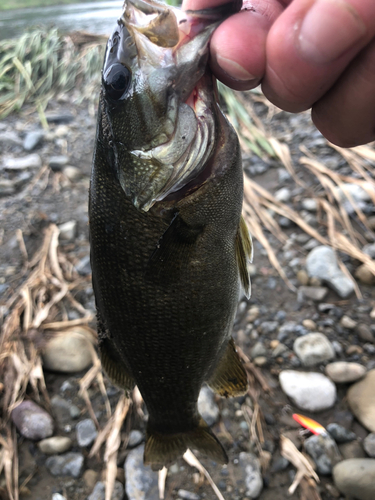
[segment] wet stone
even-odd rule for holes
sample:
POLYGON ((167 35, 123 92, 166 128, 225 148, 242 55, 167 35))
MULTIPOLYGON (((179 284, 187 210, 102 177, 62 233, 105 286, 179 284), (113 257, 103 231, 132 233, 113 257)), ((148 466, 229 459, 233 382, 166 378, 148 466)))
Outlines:
POLYGON ((26 400, 21 403, 12 411, 11 418, 20 433, 26 438, 34 440, 40 440, 48 437, 52 435, 54 426, 53 419, 46 411, 30 400, 26 400))
MULTIPOLYGON (((104 483, 100 481, 101 482, 97 482, 92 492, 87 498, 87 500, 105 500, 105 485, 104 483)), ((114 488, 113 492, 111 496, 111 500, 122 500, 124 495, 124 488, 122 484, 118 481, 115 481, 114 488)))
POLYGON ((84 447, 88 446, 93 443, 96 438, 98 434, 96 427, 92 419, 87 418, 83 420, 78 423, 76 427, 77 440, 79 447, 84 447))
POLYGON ((73 452, 69 452, 63 455, 57 455, 49 457, 46 461, 46 466, 53 476, 71 476, 76 478, 80 476, 83 468, 84 458, 82 454, 73 452))
POLYGON ((356 435, 355 433, 336 423, 331 423, 327 425, 327 430, 332 437, 336 442, 337 443, 345 443, 356 439, 356 435))

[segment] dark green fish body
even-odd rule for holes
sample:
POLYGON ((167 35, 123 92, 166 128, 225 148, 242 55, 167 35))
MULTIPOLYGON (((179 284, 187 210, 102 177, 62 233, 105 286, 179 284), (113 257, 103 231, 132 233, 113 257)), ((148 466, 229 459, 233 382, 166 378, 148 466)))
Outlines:
MULTIPOLYGON (((150 111, 150 123, 137 117, 131 126, 121 125, 121 132, 116 125, 133 120, 132 109, 128 104, 126 111, 106 97, 105 86, 100 100, 97 139, 90 190, 90 228, 92 272, 98 315, 99 344, 104 368, 113 381, 127 389, 137 384, 146 404, 149 415, 145 456, 145 462, 159 468, 173 461, 191 446, 219 461, 226 461, 225 451, 197 412, 197 401, 201 385, 206 381, 220 395, 237 395, 246 391, 246 375, 235 351, 231 331, 240 291, 240 280, 249 287, 246 263, 251 253, 251 243, 241 219, 243 189, 241 160, 237 136, 216 104, 214 82, 206 68, 196 83, 196 91, 209 108, 213 131, 201 156, 205 160, 194 175, 186 175, 186 182, 174 191, 165 189, 165 181, 150 192, 147 187, 160 177, 159 172, 148 177, 150 155, 146 158, 140 154, 139 180, 146 171, 146 187, 132 174, 120 172, 131 164, 131 172, 138 168, 132 151, 139 150, 139 137, 150 144, 149 127, 159 110, 150 111), (138 138, 134 139, 134 128, 138 128, 138 138), (211 153, 204 158, 207 148, 211 153)), ((140 110, 139 95, 134 91, 131 97, 140 110)), ((150 146, 155 158, 155 145, 150 146)), ((152 160, 158 167, 161 160, 152 160)), ((182 179, 179 172, 175 179, 182 179)))

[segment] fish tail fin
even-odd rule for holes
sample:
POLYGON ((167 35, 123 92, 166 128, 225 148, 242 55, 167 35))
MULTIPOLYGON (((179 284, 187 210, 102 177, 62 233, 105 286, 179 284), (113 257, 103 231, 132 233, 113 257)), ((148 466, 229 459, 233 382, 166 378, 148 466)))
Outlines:
POLYGON ((202 418, 199 418, 197 426, 192 430, 185 433, 166 434, 162 433, 154 432, 148 428, 147 433, 144 455, 144 461, 145 465, 150 465, 153 470, 158 470, 174 462, 185 453, 188 448, 196 449, 208 458, 220 463, 228 463, 228 458, 226 452, 219 441, 202 418))

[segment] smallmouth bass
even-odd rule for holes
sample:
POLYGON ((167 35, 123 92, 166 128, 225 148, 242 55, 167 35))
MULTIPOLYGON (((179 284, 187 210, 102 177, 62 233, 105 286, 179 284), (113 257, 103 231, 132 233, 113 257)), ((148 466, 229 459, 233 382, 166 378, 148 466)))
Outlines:
POLYGON ((247 391, 246 373, 236 352, 231 332, 241 287, 250 294, 250 282, 247 263, 253 258, 251 240, 241 214, 243 194, 243 177, 239 144, 237 135, 219 108, 216 82, 208 69, 209 40, 214 30, 225 17, 241 8, 237 1, 214 9, 184 12, 152 0, 126 0, 122 15, 108 43, 104 63, 98 115, 97 134, 90 188, 89 209, 92 275, 97 309, 99 344, 103 368, 115 384, 130 390, 137 384, 150 414, 147 425, 144 461, 156 470, 172 463, 190 447, 219 462, 228 462, 225 450, 198 413, 197 401, 201 386, 205 382, 221 396, 237 396, 247 391))

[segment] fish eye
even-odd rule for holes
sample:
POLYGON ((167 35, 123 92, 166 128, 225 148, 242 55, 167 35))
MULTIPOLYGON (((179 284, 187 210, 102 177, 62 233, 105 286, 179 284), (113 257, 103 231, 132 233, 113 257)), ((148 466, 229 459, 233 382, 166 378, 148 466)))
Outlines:
POLYGON ((129 69, 125 66, 119 63, 115 63, 104 73, 103 78, 103 84, 105 89, 106 95, 110 98, 115 100, 119 100, 124 97, 130 86, 131 80, 131 73, 129 69))

